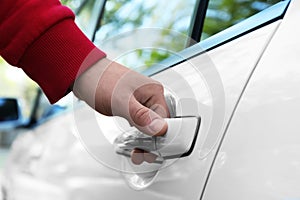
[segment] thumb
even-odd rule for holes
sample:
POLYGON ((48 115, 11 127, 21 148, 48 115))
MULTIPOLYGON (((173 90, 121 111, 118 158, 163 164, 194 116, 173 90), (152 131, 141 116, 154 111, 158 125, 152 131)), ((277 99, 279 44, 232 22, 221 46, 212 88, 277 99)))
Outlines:
POLYGON ((160 136, 165 134, 167 130, 168 126, 165 120, 155 112, 152 110, 146 107, 139 102, 133 97, 129 106, 130 122, 135 126, 141 131, 146 134, 153 136, 160 136))

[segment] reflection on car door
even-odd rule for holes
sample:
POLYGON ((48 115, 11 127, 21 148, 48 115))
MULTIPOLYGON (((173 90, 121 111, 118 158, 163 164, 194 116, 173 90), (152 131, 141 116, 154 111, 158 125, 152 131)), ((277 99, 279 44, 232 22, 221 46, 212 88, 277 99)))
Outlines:
MULTIPOLYGON (((259 59, 270 40, 280 22, 278 21, 243 36, 210 51, 201 54, 155 74, 151 77, 163 83, 167 91, 173 95, 178 103, 176 116, 185 116, 196 115, 201 117, 201 123, 196 143, 191 154, 187 157, 181 158, 174 161, 168 166, 161 169, 153 183, 141 192, 132 189, 125 185, 125 178, 113 169, 109 169, 112 178, 118 176, 124 180, 124 184, 114 184, 114 182, 96 182, 91 185, 92 188, 98 188, 98 190, 91 190, 89 194, 94 195, 105 193, 105 197, 109 199, 116 199, 115 190, 126 199, 132 198, 141 199, 199 199, 215 155, 219 143, 233 112, 241 94, 259 59), (220 85, 214 85, 215 78, 219 78, 220 85), (219 125, 219 129, 214 127, 219 125)), ((107 147, 99 146, 99 150, 107 147)))

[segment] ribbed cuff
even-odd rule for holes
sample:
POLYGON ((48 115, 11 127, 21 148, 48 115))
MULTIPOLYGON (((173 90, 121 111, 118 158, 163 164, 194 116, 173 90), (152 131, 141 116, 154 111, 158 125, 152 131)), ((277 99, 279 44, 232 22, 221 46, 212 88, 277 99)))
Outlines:
POLYGON ((100 59, 106 56, 104 52, 95 47, 93 43, 86 37, 71 19, 65 19, 49 29, 28 48, 20 61, 18 65, 24 70, 26 74, 39 84, 51 103, 54 103, 60 99, 68 93, 69 88, 78 76, 100 59))

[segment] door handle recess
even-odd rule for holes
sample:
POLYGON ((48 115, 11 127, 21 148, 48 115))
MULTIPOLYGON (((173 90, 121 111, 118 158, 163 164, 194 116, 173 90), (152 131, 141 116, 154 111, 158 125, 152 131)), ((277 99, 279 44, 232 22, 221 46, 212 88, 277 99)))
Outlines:
MULTIPOLYGON (((129 157, 132 150, 135 149, 140 149, 157 154, 160 158, 167 159, 171 159, 183 157, 190 155, 194 147, 197 137, 200 124, 200 117, 190 116, 185 117, 165 118, 168 125, 168 130, 164 136, 149 136, 144 134, 134 127, 132 127, 121 135, 117 137, 114 143, 116 153, 125 156, 129 157)), ((159 159, 156 161, 160 162, 159 159)))
POLYGON ((171 159, 189 156, 193 150, 197 138, 198 132, 200 125, 200 116, 182 116, 180 117, 176 116, 176 102, 175 98, 171 95, 166 95, 165 97, 171 118, 164 118, 168 125, 168 129, 165 135, 161 136, 150 136, 143 133, 134 127, 131 127, 118 137, 114 140, 115 150, 116 153, 130 158, 131 151, 134 149, 139 149, 154 153, 158 155, 158 157, 154 163, 160 163, 167 159, 171 159))
POLYGON ((165 96, 171 118, 164 118, 168 125, 168 129, 165 135, 161 136, 150 136, 143 133, 136 128, 129 126, 123 130, 114 141, 114 147, 115 153, 121 155, 121 165, 124 177, 130 187, 136 190, 144 189, 152 184, 160 169, 168 165, 173 161, 165 162, 166 160, 179 158, 188 156, 192 153, 196 143, 201 120, 199 116, 194 116, 198 114, 194 113, 194 106, 198 106, 190 101, 183 101, 186 99, 181 99, 180 103, 171 95, 165 96), (140 166, 133 165, 132 161, 124 157, 131 157, 131 152, 135 149, 140 149, 157 155, 156 161, 149 163, 145 162, 140 166), (176 108, 181 108, 180 112, 176 113, 176 108), (191 115, 188 114, 191 109, 192 111, 191 115), (180 113, 181 117, 176 115, 180 113))

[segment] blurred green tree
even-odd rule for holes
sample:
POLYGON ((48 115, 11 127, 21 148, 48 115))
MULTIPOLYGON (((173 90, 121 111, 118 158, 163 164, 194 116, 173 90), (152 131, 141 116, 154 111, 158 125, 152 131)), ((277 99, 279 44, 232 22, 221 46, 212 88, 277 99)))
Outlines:
MULTIPOLYGON (((192 0, 180 1, 182 0, 167 1, 151 0, 153 1, 133 0, 107 0, 103 16, 98 25, 96 35, 95 43, 98 45, 112 37, 138 28, 149 27, 161 28, 162 30, 153 44, 160 47, 159 49, 137 49, 131 52, 132 56, 122 56, 118 61, 138 71, 142 71, 163 60, 170 56, 174 53, 182 50, 186 48, 190 27, 190 23, 197 0, 192 0)), ((203 40, 243 20, 280 1, 281 0, 210 0, 206 14, 201 40, 203 40)), ((91 15, 94 6, 96 2, 95 0, 61 0, 62 3, 72 8, 77 14, 77 22, 84 32, 88 32, 91 15)), ((153 36, 149 35, 145 35, 145 39, 153 36)), ((116 46, 114 51, 118 50, 116 46)))
POLYGON ((207 11, 201 40, 205 39, 241 21, 271 6, 280 1, 281 0, 210 0, 207 11))

